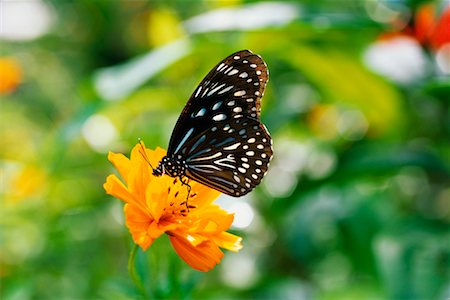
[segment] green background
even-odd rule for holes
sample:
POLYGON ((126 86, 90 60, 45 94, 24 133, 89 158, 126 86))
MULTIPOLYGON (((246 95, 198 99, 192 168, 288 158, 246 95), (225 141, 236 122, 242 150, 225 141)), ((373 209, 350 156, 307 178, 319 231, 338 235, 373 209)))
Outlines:
MULTIPOLYGON (((54 1, 42 2, 51 20, 46 30, 36 38, 23 40, 3 39, 0 55, 15 58, 24 76, 16 90, 2 95, 0 102, 1 146, 0 277, 1 299, 141 299, 145 297, 133 285, 127 272, 127 260, 132 244, 122 213, 123 203, 106 195, 102 187, 107 175, 115 171, 107 160, 107 151, 128 153, 141 137, 149 148, 167 147, 173 126, 188 98, 205 74, 225 56, 242 49, 250 49, 264 58, 270 70, 270 78, 262 104, 262 120, 272 134, 275 152, 270 171, 260 187, 245 198, 222 197, 217 201, 226 208, 233 209, 245 224, 230 229, 243 238, 244 249, 237 253, 226 252, 223 262, 207 274, 191 270, 174 252, 166 236, 159 239, 145 252, 139 251, 137 257, 138 272, 145 283, 147 298, 240 299, 446 299, 450 296, 450 268, 449 103, 450 87, 449 76, 438 69, 435 50, 414 42, 423 60, 416 77, 409 68, 397 67, 408 80, 396 80, 371 70, 369 50, 380 43, 380 34, 401 31, 423 1, 298 1, 280 2, 228 1, 54 1), (394 12, 406 23, 396 28, 388 12, 394 12), (208 13, 218 14, 207 20, 193 19, 208 13), (381 4, 381 14, 375 14, 381 4)), ((432 2, 441 11, 445 2, 432 2)), ((32 24, 38 13, 23 22, 32 24)), ((11 3, 2 2, 5 11, 11 3)))

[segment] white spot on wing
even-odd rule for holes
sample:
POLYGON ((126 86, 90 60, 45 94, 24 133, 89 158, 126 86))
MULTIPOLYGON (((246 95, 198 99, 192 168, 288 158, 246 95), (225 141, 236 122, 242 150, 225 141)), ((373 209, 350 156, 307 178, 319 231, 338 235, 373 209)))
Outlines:
POLYGON ((234 158, 232 154, 229 154, 227 157, 219 159, 220 160, 215 160, 214 163, 221 166, 226 167, 233 169, 235 169, 236 168, 233 163, 235 163, 235 162, 234 158))
POLYGON ((227 92, 231 90, 234 86, 232 85, 230 86, 229 86, 225 88, 219 92, 218 93, 218 94, 222 94, 227 92))
POLYGON ((213 159, 218 157, 222 155, 222 153, 220 152, 218 152, 214 154, 206 157, 202 157, 191 159, 187 160, 191 162, 206 160, 213 159))
POLYGON ((224 114, 217 114, 219 115, 215 115, 212 119, 215 121, 221 121, 226 119, 228 117, 224 114))
POLYGON ((224 84, 221 85, 215 88, 208 92, 207 96, 210 96, 215 93, 224 86, 226 85, 224 84))
POLYGON ((215 103, 213 107, 212 106, 212 110, 216 110, 221 106, 222 102, 223 101, 218 101, 220 102, 215 103))
POLYGON ((227 147, 223 148, 223 150, 234 150, 238 148, 241 144, 239 141, 238 143, 236 143, 227 147))
POLYGON ((229 68, 225 70, 224 69, 224 74, 226 74, 234 68, 231 66, 229 66, 229 68))
POLYGON ((195 128, 191 128, 185 135, 181 141, 178 145, 175 151, 173 152, 176 153, 177 153, 182 146, 186 141, 192 133, 194 129, 195 128))
POLYGON ((203 86, 199 86, 196 92, 195 97, 196 98, 197 98, 201 91, 202 87, 203 86))
POLYGON ((242 96, 246 94, 246 91, 245 90, 241 90, 236 92, 235 91, 234 96, 238 97, 241 96, 242 96))
POLYGON ((210 88, 206 88, 203 93, 201 97, 202 98, 205 96, 209 89, 210 88))
POLYGON ((227 74, 230 76, 237 74, 239 71, 237 69, 233 69, 232 71, 227 74))
POLYGON ((204 108, 200 109, 194 116, 195 117, 200 117, 204 115, 205 115, 206 111, 206 109, 204 108))
POLYGON ((244 72, 243 72, 238 76, 241 78, 247 78, 248 77, 248 73, 244 72))

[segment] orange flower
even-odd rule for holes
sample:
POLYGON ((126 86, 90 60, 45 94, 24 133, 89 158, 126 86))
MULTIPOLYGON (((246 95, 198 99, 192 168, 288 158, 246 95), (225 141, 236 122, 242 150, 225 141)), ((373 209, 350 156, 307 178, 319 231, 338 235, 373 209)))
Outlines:
POLYGON ((445 7, 439 16, 437 12, 436 5, 431 3, 419 6, 413 18, 411 19, 410 24, 400 31, 384 33, 379 38, 383 40, 404 36, 408 36, 416 40, 424 46, 429 47, 433 50, 437 50, 444 45, 450 42, 450 6, 445 7))
POLYGON ((15 90, 22 80, 22 74, 20 66, 14 58, 0 57, 0 75, 1 73, 0 82, 0 94, 6 94, 10 93, 15 90))
POLYGON ((442 13, 438 20, 430 37, 430 44, 436 49, 437 49, 444 45, 448 43, 450 43, 450 6, 447 6, 447 7, 442 13))
POLYGON ((420 7, 416 13, 414 19, 415 27, 414 25, 415 36, 418 41, 424 44, 428 44, 435 50, 439 49, 442 46, 447 43, 450 43, 450 6, 446 7, 442 12, 440 16, 437 15, 437 10, 435 4, 427 4, 420 7))
MULTIPOLYGON (((182 259, 193 268, 202 271, 208 271, 221 261, 223 254, 219 247, 233 251, 237 251, 242 248, 241 238, 232 234, 225 232, 231 225, 234 218, 234 214, 229 214, 218 206, 212 203, 219 195, 219 192, 193 181, 188 181, 192 189, 188 200, 189 210, 186 206, 186 200, 188 191, 187 186, 181 183, 179 179, 166 176, 156 177, 152 175, 152 170, 142 154, 144 148, 138 143, 133 149, 129 159, 123 155, 110 152, 108 158, 119 172, 123 182, 115 175, 110 174, 103 186, 107 193, 126 202, 124 209, 127 226, 135 243, 145 250, 152 244, 154 240, 164 233, 168 235, 175 250, 182 259)), ((164 149, 158 148, 155 150, 145 149, 146 158, 155 167, 166 153, 164 149)))

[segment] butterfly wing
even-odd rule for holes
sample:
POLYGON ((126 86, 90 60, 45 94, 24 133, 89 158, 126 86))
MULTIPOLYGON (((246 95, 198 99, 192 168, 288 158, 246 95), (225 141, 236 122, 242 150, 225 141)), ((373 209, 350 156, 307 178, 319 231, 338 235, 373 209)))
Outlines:
POLYGON ((185 161, 187 168, 187 176, 229 195, 240 196, 247 193, 259 183, 267 170, 272 154, 271 138, 264 125, 259 122, 261 101, 268 78, 268 72, 267 67, 261 57, 247 50, 243 50, 235 53, 226 58, 214 67, 202 81, 194 92, 180 115, 174 130, 169 144, 168 155, 185 161))
POLYGON ((229 56, 215 66, 200 83, 190 98, 179 117, 174 129, 169 143, 168 154, 177 154, 187 140, 213 126, 217 120, 223 118, 223 114, 230 117, 237 115, 245 115, 259 120, 261 100, 268 78, 268 73, 266 65, 260 56, 254 54, 248 50, 242 50, 229 56))
POLYGON ((249 192, 260 183, 267 171, 273 153, 272 146, 272 141, 270 136, 264 125, 257 120, 243 117, 220 122, 191 140, 186 146, 186 176, 231 196, 241 196, 249 192))

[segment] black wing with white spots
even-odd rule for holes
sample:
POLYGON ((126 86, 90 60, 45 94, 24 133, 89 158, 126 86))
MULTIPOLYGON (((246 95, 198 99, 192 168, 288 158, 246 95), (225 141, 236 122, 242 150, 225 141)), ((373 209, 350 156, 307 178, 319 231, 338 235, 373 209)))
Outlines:
POLYGON ((261 101, 268 78, 268 72, 267 67, 261 57, 247 50, 243 50, 235 53, 226 58, 213 68, 198 86, 186 105, 178 120, 169 143, 168 158, 174 165, 178 164, 186 176, 229 195, 236 196, 241 196, 252 190, 262 179, 267 171, 273 152, 271 138, 266 128, 260 121, 260 113, 261 101))
POLYGON ((260 183, 267 171, 272 155, 272 150, 271 139, 264 125, 257 120, 246 118, 237 118, 222 122, 217 124, 194 138, 188 142, 183 150, 186 149, 186 176, 229 195, 236 196, 241 196, 247 193, 260 183))

